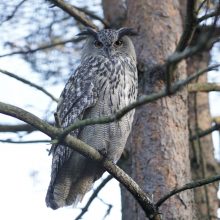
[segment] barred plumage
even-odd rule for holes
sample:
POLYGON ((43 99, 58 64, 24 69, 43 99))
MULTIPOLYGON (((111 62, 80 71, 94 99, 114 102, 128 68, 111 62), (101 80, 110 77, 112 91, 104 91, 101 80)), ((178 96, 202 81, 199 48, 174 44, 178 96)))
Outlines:
MULTIPOLYGON (((137 94, 137 80, 136 57, 133 45, 128 36, 135 34, 132 30, 127 28, 123 28, 118 30, 105 29, 98 32, 89 29, 81 34, 87 35, 87 40, 82 53, 81 63, 67 83, 61 95, 57 110, 62 126, 66 127, 78 120, 89 118, 96 118, 109 115, 114 113, 136 100, 137 94)), ((46 202, 48 206, 54 209, 68 205, 75 204, 82 199, 85 194, 92 186, 95 181, 100 178, 104 171, 102 167, 98 164, 88 159, 66 146, 59 145, 57 146, 52 146, 53 159, 52 164, 51 180, 46 197, 46 202)), ((105 152, 108 159, 117 162, 120 157, 125 145, 131 129, 131 125, 133 120, 134 109, 124 116, 118 121, 107 124, 97 125, 91 125, 74 131, 70 134, 75 136, 101 152, 105 152)))

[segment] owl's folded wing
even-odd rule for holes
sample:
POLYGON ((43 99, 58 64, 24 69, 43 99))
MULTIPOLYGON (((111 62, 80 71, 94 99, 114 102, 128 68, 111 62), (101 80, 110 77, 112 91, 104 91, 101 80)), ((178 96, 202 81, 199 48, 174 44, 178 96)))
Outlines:
MULTIPOLYGON (((58 116, 61 122, 61 126, 64 128, 83 118, 83 113, 84 115, 85 110, 91 107, 96 104, 97 98, 97 90, 93 82, 92 75, 94 75, 95 67, 88 63, 79 66, 76 70, 75 73, 71 76, 66 85, 60 97, 57 109, 58 116)), ((68 159, 73 151, 72 149, 62 145, 53 145, 51 149, 53 156, 52 167, 51 180, 52 184, 54 182, 59 171, 63 165, 68 159)), ((79 132, 79 129, 77 129, 72 131, 70 135, 77 136, 79 132)))

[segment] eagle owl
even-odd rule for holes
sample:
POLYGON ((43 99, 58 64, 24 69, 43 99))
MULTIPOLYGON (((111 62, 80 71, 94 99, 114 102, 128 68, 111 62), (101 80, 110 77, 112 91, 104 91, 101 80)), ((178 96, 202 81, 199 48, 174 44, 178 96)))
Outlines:
MULTIPOLYGON (((134 35, 134 31, 129 28, 122 28, 118 30, 106 29, 98 31, 89 28, 78 35, 86 36, 86 41, 82 51, 81 63, 74 73, 68 81, 62 93, 58 104, 57 111, 62 127, 64 128, 80 120, 91 118, 97 118, 112 115, 137 99, 137 81, 136 56, 133 44, 129 36, 134 35)), ((90 160, 67 146, 61 144, 57 146, 52 146, 51 151, 53 156, 52 163, 51 179, 46 197, 46 204, 53 209, 56 209, 65 206, 72 205, 76 205, 91 188, 94 182, 102 176, 104 169, 96 162, 90 160)), ((134 109, 125 115, 120 120, 106 124, 89 125, 73 131, 71 134, 88 144, 100 152, 104 151, 107 159, 117 162, 119 159, 125 146, 128 136, 130 132, 134 114, 134 109)))

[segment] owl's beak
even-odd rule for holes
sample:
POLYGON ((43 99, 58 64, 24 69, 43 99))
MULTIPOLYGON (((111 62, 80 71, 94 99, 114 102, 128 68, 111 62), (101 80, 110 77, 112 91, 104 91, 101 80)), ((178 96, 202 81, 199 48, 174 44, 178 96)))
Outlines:
POLYGON ((105 50, 106 57, 111 58, 112 56, 112 48, 110 47, 105 47, 104 52, 105 50))

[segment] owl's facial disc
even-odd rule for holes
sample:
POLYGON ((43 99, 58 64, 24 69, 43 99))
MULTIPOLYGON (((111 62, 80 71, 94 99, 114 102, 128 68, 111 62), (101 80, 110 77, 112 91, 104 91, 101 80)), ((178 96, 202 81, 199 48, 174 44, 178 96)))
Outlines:
POLYGON ((88 40, 87 43, 84 48, 86 48, 83 53, 85 56, 94 55, 103 56, 109 59, 117 59, 117 57, 126 55, 136 59, 135 57, 136 57, 133 45, 131 41, 128 36, 132 36, 137 34, 135 33, 133 29, 124 27, 117 30, 113 29, 104 29, 99 31, 89 28, 79 34, 79 35, 83 35, 88 36, 88 40))

